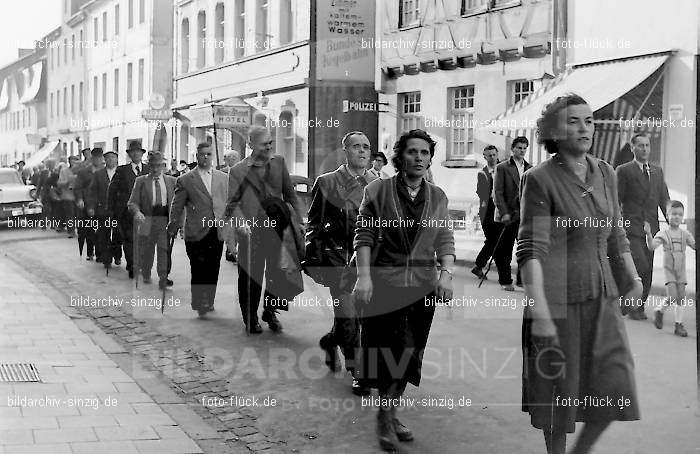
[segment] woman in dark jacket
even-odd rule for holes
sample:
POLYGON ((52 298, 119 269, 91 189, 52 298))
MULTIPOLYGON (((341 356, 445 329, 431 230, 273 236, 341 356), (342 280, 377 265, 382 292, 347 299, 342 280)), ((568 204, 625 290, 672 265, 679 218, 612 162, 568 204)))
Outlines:
POLYGON ((364 377, 375 384, 379 391, 380 405, 378 413, 377 432, 381 449, 392 450, 396 448, 396 440, 409 441, 413 439, 412 432, 396 419, 396 405, 409 381, 417 387, 420 383, 422 359, 433 317, 435 300, 452 299, 452 268, 454 261, 454 238, 448 223, 447 197, 441 189, 425 180, 425 176, 434 155, 435 141, 423 130, 412 130, 402 135, 395 145, 392 162, 398 173, 389 179, 373 181, 366 187, 359 211, 354 245, 357 255, 358 278, 354 290, 358 305, 365 303, 362 333, 363 357, 365 366, 364 377), (436 258, 440 263, 440 272, 436 270, 436 258))
POLYGON ((615 173, 610 165, 589 155, 594 131, 592 109, 578 95, 564 95, 547 106, 538 122, 539 140, 553 156, 523 175, 521 205, 522 220, 519 231, 517 254, 518 264, 522 267, 526 293, 535 303, 525 309, 523 328, 523 410, 530 413, 532 426, 543 430, 548 454, 563 454, 566 449, 566 433, 574 433, 577 420, 586 423, 571 453, 587 453, 612 420, 639 420, 632 358, 618 301, 620 295, 607 257, 609 248, 619 252, 624 262, 624 271, 634 284, 625 297, 637 301, 643 289, 629 251, 629 245, 621 220, 615 173))

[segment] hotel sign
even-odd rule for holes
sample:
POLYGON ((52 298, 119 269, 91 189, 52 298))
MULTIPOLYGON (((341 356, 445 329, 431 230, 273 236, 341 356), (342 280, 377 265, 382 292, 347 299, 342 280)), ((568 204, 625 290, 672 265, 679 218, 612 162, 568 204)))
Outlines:
POLYGON ((246 128, 250 126, 250 107, 221 106, 214 106, 214 123, 216 127, 226 128, 237 127, 246 128))

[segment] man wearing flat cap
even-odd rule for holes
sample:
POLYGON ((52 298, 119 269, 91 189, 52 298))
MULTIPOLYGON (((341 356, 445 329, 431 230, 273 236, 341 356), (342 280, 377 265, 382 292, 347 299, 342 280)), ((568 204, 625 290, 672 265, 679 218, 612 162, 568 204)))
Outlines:
POLYGON ((137 177, 128 203, 129 212, 133 215, 134 224, 139 226, 137 239, 140 253, 139 262, 144 283, 149 284, 151 280, 151 271, 154 260, 154 248, 157 249, 157 272, 159 279, 159 288, 163 289, 167 286, 171 286, 173 282, 168 279, 167 259, 168 249, 168 239, 167 230, 169 210, 174 192, 176 178, 165 174, 166 162, 160 152, 150 152, 148 158, 149 174, 137 177))
POLYGON ((112 218, 117 220, 123 242, 124 254, 126 261, 126 268, 130 278, 134 278, 133 261, 133 244, 134 240, 133 221, 132 217, 128 210, 127 206, 135 181, 138 176, 147 175, 147 170, 142 162, 142 158, 145 151, 141 147, 139 143, 134 141, 130 143, 127 153, 131 162, 117 167, 115 174, 109 186, 108 207, 112 218))
POLYGON ((96 229, 92 227, 92 221, 93 216, 89 215, 86 205, 86 201, 88 197, 88 189, 93 179, 95 172, 104 167, 103 148, 93 148, 90 152, 91 157, 89 164, 85 165, 78 171, 74 184, 74 190, 76 209, 76 217, 79 221, 77 231, 79 244, 85 242, 86 246, 86 259, 91 262, 95 256, 100 257, 99 245, 96 244, 96 229))
POLYGON ((94 216, 97 221, 98 229, 96 235, 95 248, 97 261, 103 264, 105 268, 110 267, 113 259, 116 265, 121 265, 122 249, 122 241, 119 234, 119 229, 113 227, 108 209, 108 188, 116 172, 118 161, 118 154, 113 151, 108 151, 103 154, 105 166, 95 172, 87 191, 85 203, 88 216, 94 216))

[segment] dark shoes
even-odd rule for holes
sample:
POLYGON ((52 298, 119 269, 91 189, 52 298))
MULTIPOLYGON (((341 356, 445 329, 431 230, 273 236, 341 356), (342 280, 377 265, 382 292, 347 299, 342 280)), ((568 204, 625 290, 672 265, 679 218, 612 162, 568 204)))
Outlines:
POLYGON ((399 441, 406 442, 412 441, 414 438, 412 431, 409 429, 398 420, 399 419, 394 416, 393 421, 395 432, 399 441))
POLYGON ((264 310, 262 316, 262 321, 267 323, 270 330, 274 332, 281 332, 283 328, 281 322, 277 319, 276 314, 274 310, 264 310))
POLYGON ((255 322, 251 323, 250 328, 247 324, 246 327, 246 332, 250 334, 259 334, 263 332, 263 330, 259 322, 255 321, 255 322))
POLYGON ((163 290, 164 289, 167 287, 169 287, 173 286, 173 281, 167 278, 160 278, 159 281, 159 289, 163 290))
POLYGON ((87 261, 92 261, 94 260, 94 256, 92 255, 87 255, 86 258, 87 261))
POLYGON ((333 341, 330 332, 321 338, 319 342, 319 346, 324 350, 326 354, 325 363, 332 372, 336 372, 340 370, 341 366, 338 351, 337 345, 333 341))
POLYGON ((484 278, 485 279, 484 273, 481 267, 475 266, 476 267, 472 268, 471 273, 473 274, 480 279, 484 278))
POLYGON ((635 320, 641 321, 642 320, 647 320, 648 318, 645 313, 643 308, 639 307, 641 308, 636 308, 631 311, 628 315, 630 319, 635 320))
POLYGON ((133 270, 128 270, 128 276, 131 280, 132 279, 134 278, 134 274, 133 270))
POLYGON ((662 329, 663 327, 663 312, 660 310, 655 310, 654 313, 654 326, 658 329, 662 329))
POLYGON ((516 290, 512 284, 506 284, 508 285, 503 285, 501 286, 502 290, 512 292, 516 290))
POLYGON ((382 409, 380 406, 377 416, 377 422, 376 431, 380 447, 385 451, 395 451, 396 449, 398 439, 393 419, 390 410, 382 409))
POLYGON ((121 264, 121 259, 116 259, 115 258, 114 263, 116 266, 120 266, 121 264))
POLYGON ((682 337, 686 337, 689 335, 688 334, 682 323, 675 322, 674 336, 675 335, 682 337))
POLYGON ((225 255, 225 259, 230 262, 235 263, 237 262, 237 257, 235 253, 232 253, 227 251, 225 255))
POLYGON ((364 384, 362 380, 357 378, 353 378, 352 383, 352 391, 354 395, 359 396, 367 396, 371 394, 371 389, 364 384))
POLYGON ((207 309, 198 309, 198 318, 204 320, 207 318, 206 315, 208 311, 207 309))
POLYGON ((151 284, 152 282, 152 280, 150 276, 146 277, 147 276, 143 276, 143 283, 146 284, 151 284))

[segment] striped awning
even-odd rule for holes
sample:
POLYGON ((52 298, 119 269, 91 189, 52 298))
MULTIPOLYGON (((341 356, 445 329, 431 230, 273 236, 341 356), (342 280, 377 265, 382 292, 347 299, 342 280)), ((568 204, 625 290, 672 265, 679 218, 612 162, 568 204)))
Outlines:
POLYGON ((534 164, 546 159, 547 154, 541 146, 537 145, 536 136, 536 122, 545 107, 558 97, 568 93, 576 93, 586 100, 594 112, 621 97, 641 83, 663 65, 670 55, 671 51, 649 55, 573 66, 544 85, 529 96, 484 125, 481 129, 510 137, 525 136, 529 138, 531 145, 527 159, 534 164))

